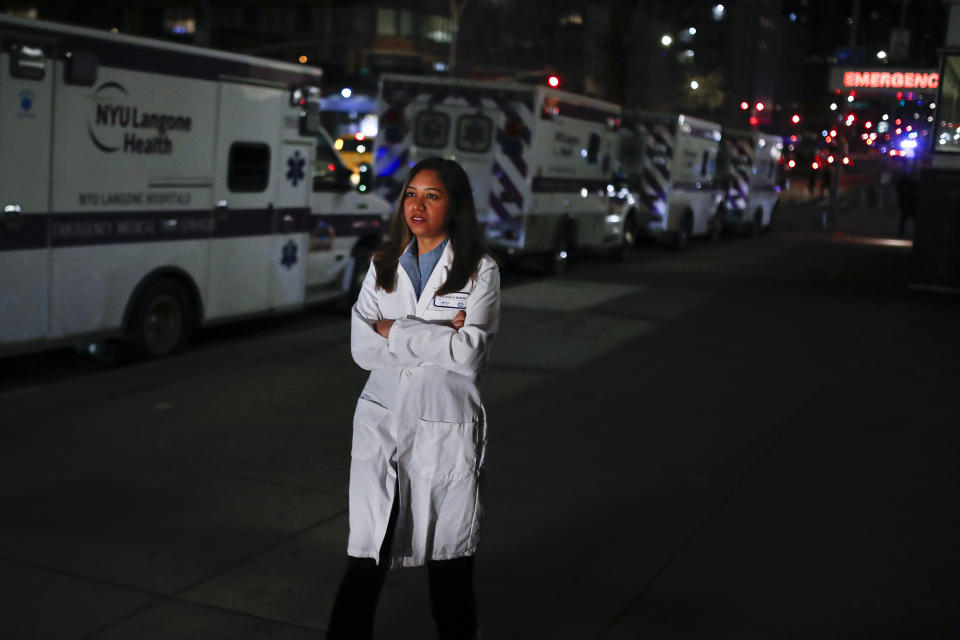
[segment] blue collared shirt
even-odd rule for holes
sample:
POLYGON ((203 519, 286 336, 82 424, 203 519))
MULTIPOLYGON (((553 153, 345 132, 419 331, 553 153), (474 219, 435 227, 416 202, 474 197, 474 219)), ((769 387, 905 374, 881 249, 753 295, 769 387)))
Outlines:
POLYGON ((436 265, 439 261, 450 238, 445 239, 442 243, 432 250, 422 255, 418 255, 416 240, 415 237, 401 256, 399 261, 412 282, 418 301, 422 292, 424 284, 428 281, 436 265))

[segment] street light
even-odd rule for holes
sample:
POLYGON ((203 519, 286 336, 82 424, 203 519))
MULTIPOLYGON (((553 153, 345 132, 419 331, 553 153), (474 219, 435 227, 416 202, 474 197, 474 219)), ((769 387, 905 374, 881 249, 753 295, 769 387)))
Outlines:
POLYGON ((762 102, 757 102, 755 106, 755 109, 759 112, 763 111, 765 107, 764 103, 762 102))
POLYGON ((692 90, 696 90, 699 88, 699 84, 697 80, 692 80, 690 83, 690 87, 692 90))
POLYGON ((352 90, 349 87, 345 87, 341 89, 340 94, 344 99, 350 98, 352 94, 352 90))
POLYGON ((838 107, 839 106, 835 103, 831 103, 829 108, 830 108, 831 111, 836 111, 838 107))
POLYGON ((791 120, 794 125, 799 124, 799 123, 801 119, 799 115, 800 114, 794 114, 792 115, 791 120))
POLYGON ((742 101, 740 104, 740 108, 745 111, 749 109, 749 103, 746 101, 742 101))
POLYGON ((887 53, 883 50, 881 50, 876 53, 876 57, 881 60, 885 60, 887 57, 887 53))
POLYGON ((673 40, 671 36, 667 34, 664 34, 661 38, 661 42, 662 46, 667 47, 668 47, 672 44, 673 40))

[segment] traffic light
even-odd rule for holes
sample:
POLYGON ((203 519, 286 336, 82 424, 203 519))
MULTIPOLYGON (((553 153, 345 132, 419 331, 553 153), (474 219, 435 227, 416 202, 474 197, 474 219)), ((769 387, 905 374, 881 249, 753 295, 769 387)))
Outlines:
POLYGON ((795 113, 794 113, 791 118, 791 122, 796 125, 797 124, 799 124, 801 119, 799 114, 795 113))
POLYGON ((560 78, 557 74, 552 74, 547 77, 547 84, 552 88, 558 88, 560 84, 560 78))
POLYGON ((748 110, 750 105, 747 101, 742 101, 740 104, 740 108, 745 111, 748 110))
POLYGON ((756 111, 761 112, 764 110, 765 106, 763 102, 757 102, 755 106, 756 111))

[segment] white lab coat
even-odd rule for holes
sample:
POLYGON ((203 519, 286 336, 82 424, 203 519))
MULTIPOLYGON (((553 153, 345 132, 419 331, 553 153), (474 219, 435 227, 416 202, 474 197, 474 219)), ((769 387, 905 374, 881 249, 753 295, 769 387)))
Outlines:
POLYGON ((399 485, 399 507, 390 567, 423 565, 428 559, 441 560, 472 555, 477 548, 481 511, 478 481, 485 454, 486 428, 485 413, 477 387, 477 377, 486 364, 499 321, 500 285, 498 265, 488 256, 483 257, 477 274, 460 293, 437 298, 434 293, 445 282, 453 257, 452 243, 448 243, 417 301, 411 281, 402 266, 397 266, 397 284, 392 294, 376 288, 376 271, 371 263, 352 314, 351 347, 354 360, 371 374, 359 399, 354 417, 349 490, 349 556, 378 559, 396 490, 399 485), (378 334, 373 326, 378 319, 395 319, 387 339, 378 334), (461 306, 466 313, 466 323, 458 332, 449 325, 461 306))

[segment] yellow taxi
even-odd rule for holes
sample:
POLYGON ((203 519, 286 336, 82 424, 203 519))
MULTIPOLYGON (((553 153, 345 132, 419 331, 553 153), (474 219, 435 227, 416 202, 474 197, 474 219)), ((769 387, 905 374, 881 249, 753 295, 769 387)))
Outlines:
POLYGON ((339 153, 345 165, 352 173, 350 179, 352 184, 359 186, 367 183, 372 176, 371 172, 373 140, 359 132, 354 134, 341 136, 334 141, 335 148, 339 153))

